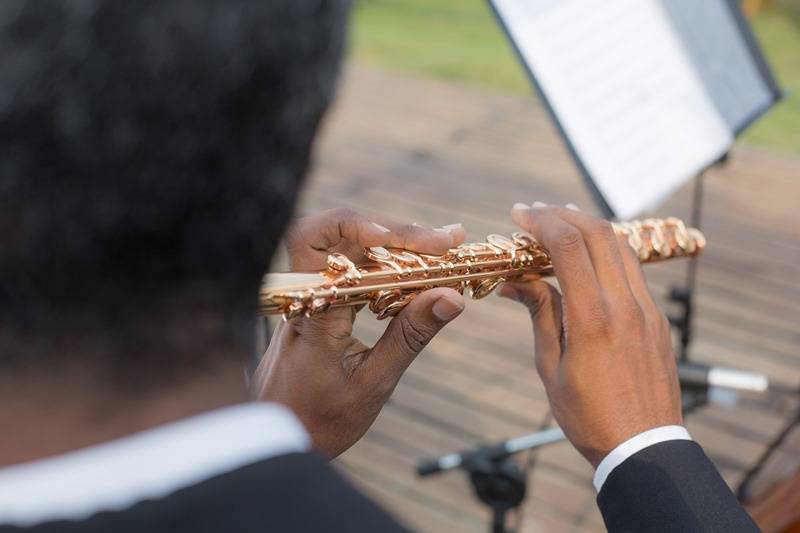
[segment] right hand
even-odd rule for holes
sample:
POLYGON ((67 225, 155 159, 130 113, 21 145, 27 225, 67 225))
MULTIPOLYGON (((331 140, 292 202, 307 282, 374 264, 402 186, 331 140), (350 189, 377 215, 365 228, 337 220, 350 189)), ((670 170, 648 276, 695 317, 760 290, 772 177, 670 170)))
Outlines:
POLYGON ((568 209, 537 204, 533 208, 518 203, 512 210, 512 219, 531 234, 549 251, 562 294, 546 282, 504 284, 499 294, 525 304, 530 311, 534 326, 536 367, 545 387, 554 416, 570 441, 595 468, 609 452, 626 440, 646 430, 661 426, 682 424, 680 392, 668 321, 651 299, 638 261, 626 238, 617 236, 608 222, 568 209))

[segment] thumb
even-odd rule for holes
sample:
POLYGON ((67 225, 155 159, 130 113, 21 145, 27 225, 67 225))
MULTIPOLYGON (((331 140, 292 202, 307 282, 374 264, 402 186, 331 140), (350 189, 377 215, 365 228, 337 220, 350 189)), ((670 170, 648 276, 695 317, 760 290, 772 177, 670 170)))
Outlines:
POLYGON ((437 288, 420 293, 392 320, 384 333, 374 346, 368 359, 362 367, 369 375, 370 379, 382 381, 393 388, 406 369, 420 352, 441 329, 464 310, 464 297, 453 289, 437 288))
POLYGON ((562 336, 563 326, 561 297, 557 289, 544 281, 537 281, 530 283, 505 283, 498 292, 499 296, 511 299, 520 302, 528 308, 533 323, 535 346, 535 361, 538 373, 546 387, 550 384, 555 378, 562 351, 562 336))

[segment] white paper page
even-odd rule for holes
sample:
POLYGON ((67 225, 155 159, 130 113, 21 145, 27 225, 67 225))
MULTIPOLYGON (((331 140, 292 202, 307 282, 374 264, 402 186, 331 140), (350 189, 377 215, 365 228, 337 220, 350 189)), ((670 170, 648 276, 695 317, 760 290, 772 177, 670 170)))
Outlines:
POLYGON ((666 13, 657 0, 493 0, 498 12, 594 182, 618 217, 632 218, 662 202, 678 187, 725 153, 732 142, 732 134, 710 99, 684 52, 666 13))

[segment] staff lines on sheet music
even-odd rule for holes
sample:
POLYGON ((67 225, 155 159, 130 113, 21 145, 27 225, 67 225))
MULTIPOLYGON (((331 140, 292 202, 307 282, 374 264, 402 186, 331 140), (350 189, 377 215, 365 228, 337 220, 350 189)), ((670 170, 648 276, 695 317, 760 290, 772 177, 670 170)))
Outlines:
MULTIPOLYGON (((660 67, 668 58, 670 51, 648 31, 642 32, 641 27, 655 26, 659 22, 653 20, 653 12, 641 10, 627 10, 624 2, 617 2, 611 7, 591 11, 584 3, 570 4, 539 18, 538 29, 549 52, 558 64, 574 103, 597 132, 606 149, 607 156, 623 168, 629 169, 632 177, 654 166, 661 167, 669 163, 670 148, 676 149, 666 133, 659 128, 658 116, 670 102, 681 99, 680 84, 672 79, 674 72, 660 67), (616 31, 612 35, 594 30, 614 21, 616 31), (640 53, 631 57, 630 48, 638 49, 640 53), (588 38, 600 34, 601 38, 588 38)), ((671 125, 667 123, 662 126, 669 131, 671 125)))
MULTIPOLYGON (((573 86, 585 88, 597 87, 599 79, 601 85, 610 86, 622 80, 638 79, 642 77, 644 73, 658 71, 653 67, 658 67, 659 61, 663 57, 665 50, 644 40, 637 41, 633 35, 630 40, 618 40, 608 43, 586 41, 579 47, 583 53, 572 57, 563 52, 554 49, 553 53, 563 66, 562 70, 573 86), (633 47, 637 47, 644 51, 636 60, 632 61, 627 51, 633 47), (604 60, 598 61, 601 53, 604 60)), ((662 70, 662 75, 667 74, 662 70)))
MULTIPOLYGON (((647 92, 646 88, 641 87, 635 88, 629 87, 622 89, 609 86, 603 90, 595 90, 587 91, 576 100, 577 106, 585 112, 585 119, 596 128, 611 154, 620 163, 628 159, 635 159, 643 146, 653 144, 657 147, 663 139, 650 129, 636 127, 652 119, 665 104, 660 100, 653 100, 642 94, 637 97, 636 93, 647 92), (625 99, 614 98, 615 94, 623 90, 631 95, 625 99), (638 100, 636 111, 632 112, 630 103, 632 99, 638 100)), ((663 80, 663 76, 653 78, 663 80)))
MULTIPOLYGON (((579 9, 569 6, 541 19, 537 25, 542 34, 542 42, 551 42, 549 48, 554 57, 562 64, 565 71, 596 68, 595 59, 599 50, 606 51, 627 47, 632 44, 631 39, 637 34, 636 29, 645 22, 646 17, 631 15, 625 16, 624 12, 619 12, 609 8, 597 9, 579 9), (619 33, 614 37, 596 37, 603 34, 593 30, 613 22, 619 27, 619 33)), ((604 63, 602 69, 611 69, 621 65, 604 63)), ((618 61, 622 62, 626 58, 622 55, 618 55, 618 61)))
POLYGON ((645 202, 654 201, 689 175, 697 165, 707 164, 724 151, 731 137, 708 95, 681 39, 660 0, 562 0, 555 4, 535 4, 548 9, 538 13, 524 0, 495 0, 502 17, 568 138, 583 164, 618 213, 633 212, 645 202))
MULTIPOLYGON (((631 17, 631 23, 626 27, 631 38, 626 41, 625 36, 613 40, 581 42, 577 49, 583 51, 576 54, 565 54, 561 46, 550 47, 554 56, 564 65, 562 71, 569 82, 576 102, 588 110, 606 108, 604 115, 592 117, 591 121, 599 125, 606 120, 613 120, 627 106, 627 102, 608 97, 620 91, 630 92, 633 97, 640 96, 644 99, 648 99, 648 88, 669 82, 665 72, 652 72, 654 65, 658 65, 661 54, 656 50, 632 63, 624 52, 631 46, 645 46, 645 42, 634 42, 632 29, 641 23, 642 17, 631 17), (606 56, 616 56, 610 63, 597 61, 597 50, 602 50, 606 56), (632 79, 639 79, 638 87, 631 87, 623 82, 632 79), (611 108, 607 108, 611 101, 611 108)), ((563 44, 570 42, 578 43, 577 38, 596 32, 591 32, 585 23, 577 31, 557 32, 561 36, 568 34, 568 39, 556 38, 552 21, 561 22, 561 17, 553 16, 543 26, 545 41, 552 38, 563 44)), ((609 15, 592 19, 592 24, 604 24, 609 17, 618 16, 613 12, 609 15)))
POLYGON ((622 75, 611 75, 600 83, 588 85, 587 90, 574 93, 574 97, 577 104, 588 111, 595 110, 594 115, 598 121, 597 126, 603 125, 603 121, 613 120, 621 112, 625 111, 630 103, 622 99, 611 98, 612 96, 624 91, 631 99, 637 99, 642 105, 646 105, 653 100, 652 95, 659 89, 670 82, 669 76, 664 71, 656 71, 646 72, 641 69, 629 69, 627 76, 638 76, 638 82, 634 85, 622 83, 627 79, 622 75))
POLYGON ((618 99, 614 105, 599 107, 604 98, 609 99, 609 94, 601 94, 593 101, 587 101, 580 107, 587 113, 586 119, 606 136, 609 143, 616 143, 632 133, 629 128, 632 119, 637 116, 641 118, 637 122, 644 120, 652 120, 652 116, 662 110, 665 105, 665 98, 656 99, 637 97, 633 93, 637 90, 629 89, 630 95, 626 100, 618 99), (636 100, 637 107, 635 111, 630 110, 630 100, 636 100))

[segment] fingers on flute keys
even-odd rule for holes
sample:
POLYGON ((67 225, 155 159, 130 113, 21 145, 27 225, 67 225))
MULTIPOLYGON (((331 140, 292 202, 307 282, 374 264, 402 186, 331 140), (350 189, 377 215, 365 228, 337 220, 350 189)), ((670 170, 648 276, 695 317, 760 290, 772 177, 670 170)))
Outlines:
POLYGON ((464 241, 465 232, 461 224, 451 224, 438 228, 430 229, 414 224, 404 224, 382 220, 376 221, 352 209, 346 208, 338 208, 297 220, 287 232, 286 242, 295 267, 316 268, 321 267, 317 264, 331 249, 344 247, 343 253, 354 259, 360 259, 359 254, 363 248, 378 246, 396 247, 429 254, 441 254, 464 241), (309 254, 305 252, 316 252, 310 261, 303 261, 309 254))
POLYGON ((570 208, 563 208, 537 203, 532 206, 517 203, 512 210, 512 219, 524 229, 532 233, 550 253, 554 271, 563 292, 564 304, 572 316, 585 318, 590 322, 605 321, 617 314, 639 314, 643 306, 649 307, 652 303, 638 262, 626 245, 616 236, 610 223, 570 208))

